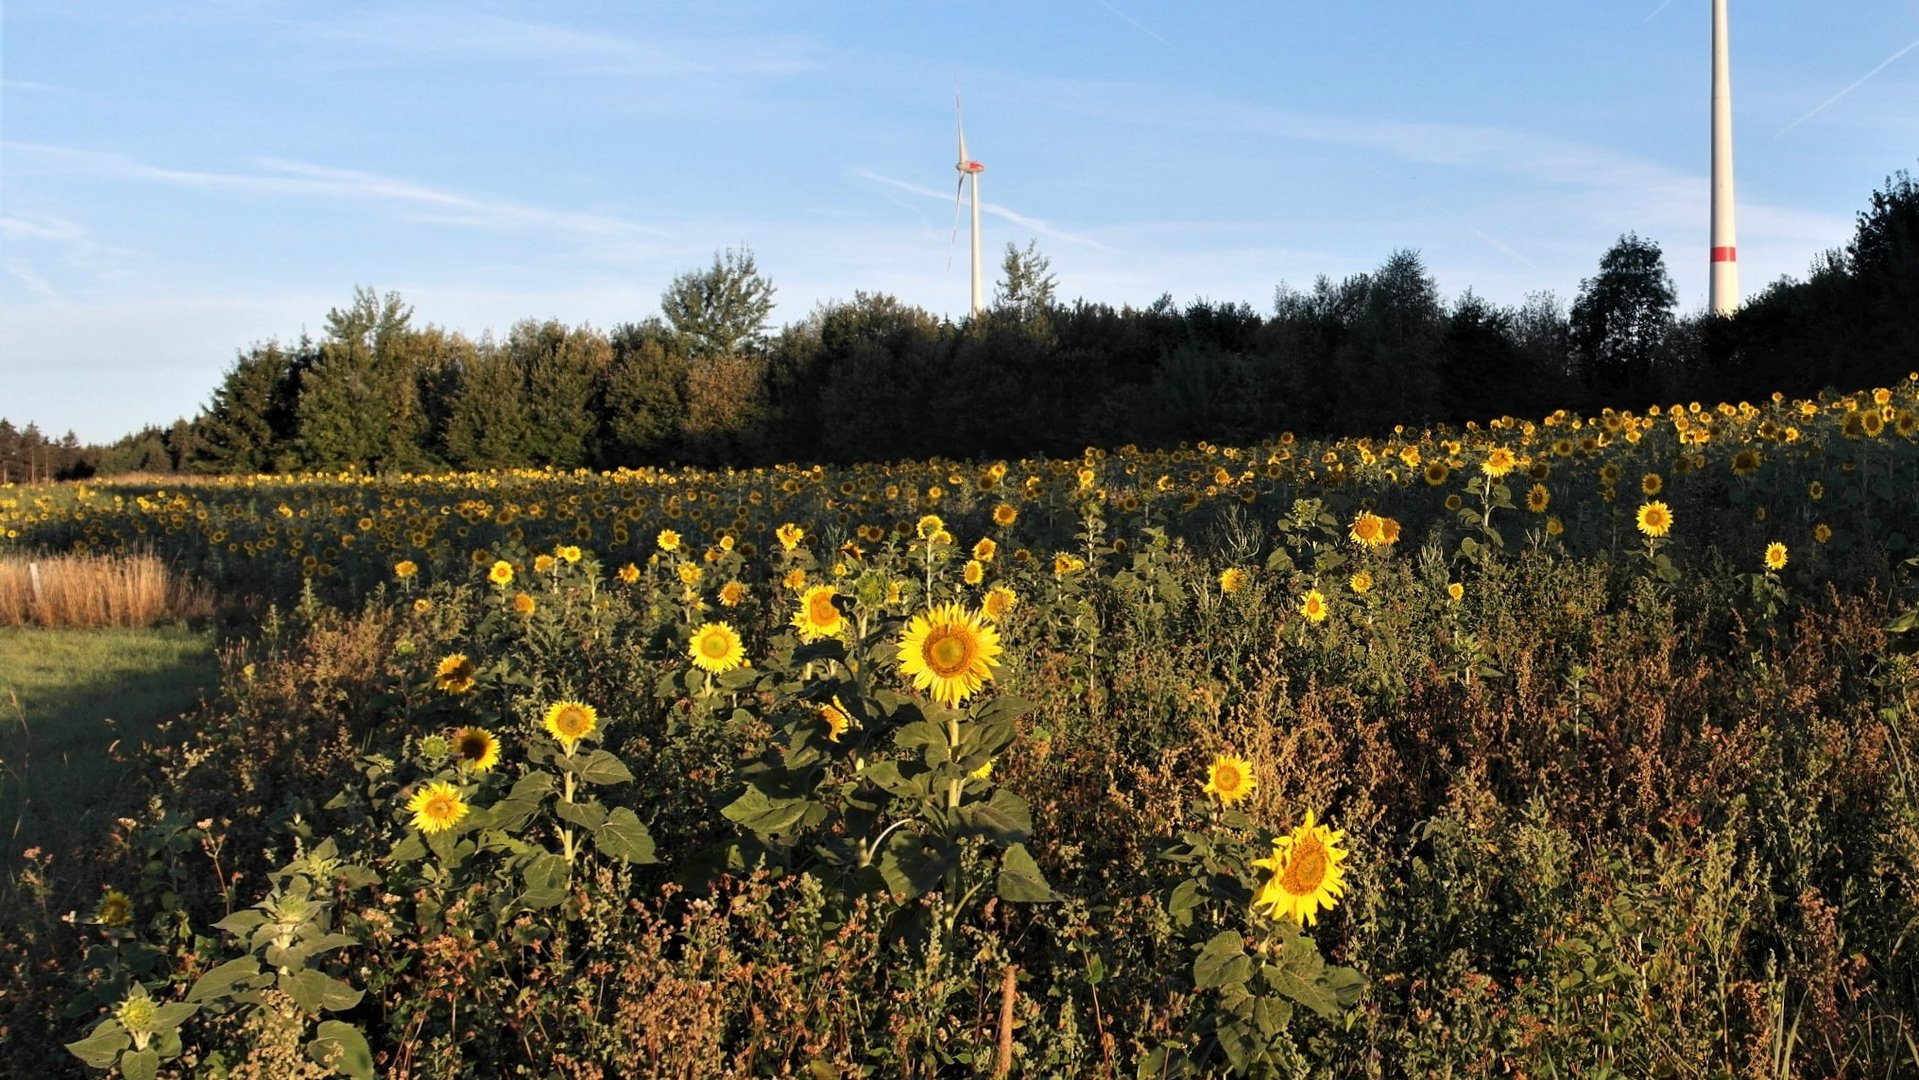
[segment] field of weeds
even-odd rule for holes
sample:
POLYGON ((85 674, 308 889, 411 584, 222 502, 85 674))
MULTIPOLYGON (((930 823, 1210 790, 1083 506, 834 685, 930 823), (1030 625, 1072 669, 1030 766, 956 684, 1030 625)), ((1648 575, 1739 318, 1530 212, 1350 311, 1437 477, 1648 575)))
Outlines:
POLYGON ((1549 418, 1331 442, 1094 451, 1073 459, 700 471, 264 477, 192 485, 0 490, 0 529, 19 556, 150 554, 221 594, 256 598, 259 625, 223 652, 223 691, 124 793, 118 823, 78 851, 40 853, 14 880, 0 956, 0 1058, 17 1074, 479 1076, 1910 1075, 1919 1068, 1919 668, 1912 656, 1919 521, 1919 379, 1849 395, 1549 418))

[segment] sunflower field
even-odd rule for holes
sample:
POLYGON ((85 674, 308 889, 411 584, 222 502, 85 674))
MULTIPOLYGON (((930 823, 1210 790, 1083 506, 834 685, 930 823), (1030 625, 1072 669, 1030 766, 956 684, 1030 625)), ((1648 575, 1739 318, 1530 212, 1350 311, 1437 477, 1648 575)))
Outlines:
POLYGON ((0 904, 0 1061, 9 1075, 253 1077, 1176 1076, 1913 1076, 1919 1059, 1919 373, 1896 386, 1843 395, 1546 417, 1325 442, 1088 451, 1077 458, 621 472, 257 476, 165 486, 0 487, 0 552, 156 557, 216 594, 229 622, 222 691, 155 748, 113 831, 84 851, 29 853, 0 904))

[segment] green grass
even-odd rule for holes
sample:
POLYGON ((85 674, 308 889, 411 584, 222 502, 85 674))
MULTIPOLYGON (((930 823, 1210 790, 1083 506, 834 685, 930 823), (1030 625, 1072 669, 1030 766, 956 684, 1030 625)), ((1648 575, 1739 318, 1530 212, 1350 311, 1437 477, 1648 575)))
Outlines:
POLYGON ((159 739, 159 725, 193 706, 219 682, 212 633, 179 627, 132 630, 0 628, 0 866, 12 870, 24 849, 36 846, 55 852, 70 850, 120 808, 126 782, 141 772, 140 745, 159 739))

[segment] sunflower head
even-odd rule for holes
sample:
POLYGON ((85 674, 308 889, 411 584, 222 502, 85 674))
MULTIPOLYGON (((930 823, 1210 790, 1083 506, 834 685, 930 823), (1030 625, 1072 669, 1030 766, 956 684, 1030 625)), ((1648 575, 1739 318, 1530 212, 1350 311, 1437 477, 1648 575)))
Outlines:
POLYGON ((1370 591, 1374 585, 1374 579, 1370 572, 1362 569, 1351 575, 1349 579, 1349 587, 1355 594, 1364 594, 1370 591))
POLYGON ((837 591, 834 586, 823 584, 809 587, 802 596, 792 624, 802 641, 808 643, 839 635, 845 627, 845 618, 835 602, 837 591))
POLYGON ((1544 513, 1550 502, 1550 492, 1543 484, 1535 483, 1528 492, 1526 500, 1528 509, 1535 513, 1544 513))
POLYGON ((1241 592, 1245 587, 1248 581, 1248 576, 1244 570, 1238 567, 1229 567, 1219 574, 1218 584, 1223 594, 1235 594, 1241 592))
POLYGON ((453 828, 469 811, 469 807, 455 786, 445 781, 434 781, 423 786, 414 793, 405 808, 413 814, 412 826, 422 833, 433 834, 453 828))
POLYGON ((524 592, 518 592, 513 598, 511 602, 514 612, 521 615, 530 615, 537 609, 537 602, 534 597, 524 592))
POLYGON ((1641 505, 1636 514, 1636 526, 1639 531, 1647 536, 1656 538, 1666 536, 1670 531, 1673 521, 1671 510, 1664 501, 1654 500, 1641 505))
POLYGON ((997 585, 988 591, 983 599, 981 613, 984 619, 994 622, 1002 621, 1014 609, 1018 601, 1017 594, 1010 588, 1004 585, 997 585))
POLYGON ((805 537, 805 529, 790 521, 781 525, 775 532, 776 537, 784 551, 790 552, 796 550, 805 537))
POLYGON ((743 643, 739 635, 728 623, 708 623, 701 625, 694 633, 689 646, 689 657, 696 666, 710 674, 718 674, 743 666, 745 662, 743 643))
POLYGON ((473 664, 465 654, 455 653, 444 657, 437 666, 434 681, 437 688, 450 694, 462 694, 471 689, 475 680, 475 669, 473 664))
POLYGON ((1785 543, 1775 541, 1768 545, 1764 553, 1764 560, 1768 569, 1774 571, 1782 570, 1787 564, 1788 558, 1788 551, 1785 543))
POLYGON ((95 912, 94 921, 103 926, 122 926, 131 922, 133 911, 132 901, 126 893, 116 889, 110 889, 103 896, 95 912))
POLYGON ((1208 767, 1208 779, 1202 791, 1218 798, 1223 805, 1230 805, 1248 797, 1257 786, 1257 780, 1250 762, 1243 758, 1229 754, 1222 754, 1215 757, 1208 767))
POLYGON ((899 663, 901 674, 911 679, 918 689, 929 692, 935 700, 954 707, 982 688, 985 682, 993 677, 993 664, 1002 651, 996 628, 986 623, 979 613, 966 611, 959 604, 945 604, 913 617, 899 644, 899 663))
POLYGON ((546 710, 543 720, 544 729, 561 745, 564 753, 572 754, 578 743, 598 728, 597 710, 591 705, 571 700, 563 700, 553 704, 546 710))
POLYGON ((1299 606, 1299 610, 1309 621, 1317 623, 1325 620, 1329 614, 1326 598, 1318 589, 1311 589, 1302 599, 1299 606))
POLYGON ((496 736, 486 728, 469 726, 457 729, 452 738, 452 749, 462 767, 476 773, 489 771, 498 763, 500 756, 500 745, 496 736))
POLYGON ((512 564, 505 560, 495 560, 488 572, 488 580, 494 584, 503 587, 512 582, 514 575, 512 564))
POLYGON ((1270 870, 1273 875, 1258 891, 1253 902, 1254 911, 1264 909, 1273 919, 1288 918, 1303 926, 1313 925, 1320 910, 1331 910, 1345 890, 1342 865, 1349 853, 1340 848, 1345 834, 1315 823, 1313 814, 1309 809, 1302 824, 1289 834, 1274 838, 1271 857, 1254 861, 1254 866, 1270 870))

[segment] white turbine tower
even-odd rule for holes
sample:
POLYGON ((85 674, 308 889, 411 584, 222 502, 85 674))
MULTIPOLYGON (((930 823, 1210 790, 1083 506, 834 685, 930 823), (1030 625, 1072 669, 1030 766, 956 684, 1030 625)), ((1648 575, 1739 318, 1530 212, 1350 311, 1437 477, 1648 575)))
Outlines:
POLYGON ((1726 0, 1712 0, 1711 177, 1711 212, 1709 309, 1713 315, 1730 316, 1738 309, 1740 301, 1738 281, 1729 68, 1726 17, 1726 0))
POLYGON ((971 282, 970 309, 972 314, 979 315, 984 309, 981 257, 980 204, 978 191, 979 175, 986 168, 983 164, 969 157, 964 136, 963 117, 959 111, 959 102, 956 95, 956 116, 958 120, 958 161, 955 167, 960 174, 956 190, 955 215, 957 219, 961 197, 970 178, 972 182, 971 203, 971 282))

